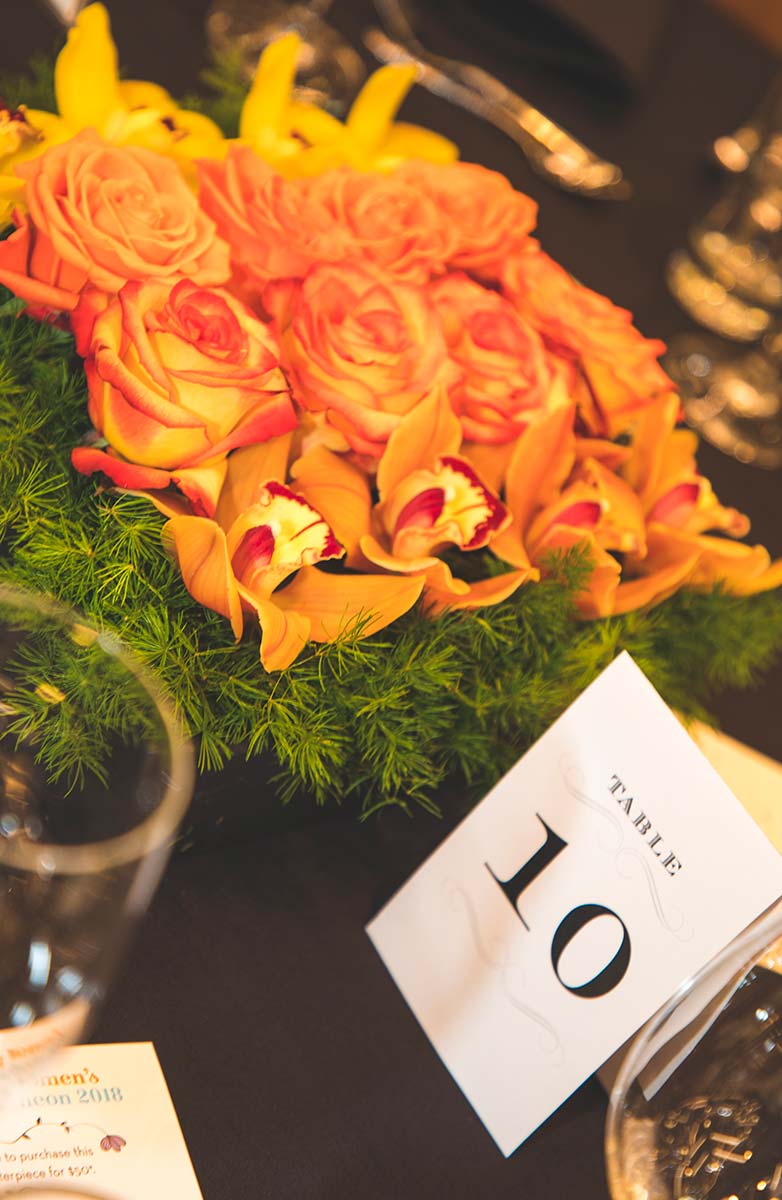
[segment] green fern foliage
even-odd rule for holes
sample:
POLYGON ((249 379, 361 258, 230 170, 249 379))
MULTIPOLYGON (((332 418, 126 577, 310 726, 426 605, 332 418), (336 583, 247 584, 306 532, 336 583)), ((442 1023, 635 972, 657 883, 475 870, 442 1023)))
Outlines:
MULTIPOLYGON (((116 632, 161 681, 197 742, 201 772, 219 771, 233 756, 264 757, 276 764, 277 790, 282 803, 303 792, 319 804, 348 802, 364 815, 391 804, 434 810, 442 782, 458 777, 477 791, 490 786, 622 649, 629 651, 668 703, 687 717, 704 717, 720 688, 750 686, 782 647, 782 601, 777 593, 741 599, 721 592, 681 592, 650 611, 585 624, 575 618, 573 601, 590 565, 572 554, 557 562, 549 580, 525 587, 491 610, 449 614, 434 622, 413 610, 383 632, 362 641, 353 634, 331 645, 310 648, 285 673, 268 675, 260 664, 257 634, 235 645, 226 620, 194 603, 161 546, 162 517, 143 499, 101 490, 71 469, 69 452, 89 426, 83 369, 67 332, 20 316, 21 304, 0 288, 0 580, 51 594, 116 632)), ((99 687, 75 737, 66 709, 19 699, 13 733, 31 741, 49 772, 78 785, 85 772, 100 776, 116 714, 99 687)), ((245 90, 235 62, 216 62, 207 80, 216 98, 185 101, 217 119, 227 134, 234 134, 245 90)), ((0 79, 0 92, 14 104, 54 108, 51 64, 40 60, 24 78, 0 79)), ((498 566, 489 559, 481 564, 485 572, 498 566)))
MULTIPOLYGON (((629 650, 668 702, 687 716, 705 716, 710 699, 722 686, 748 685, 782 645, 782 604, 776 594, 747 598, 683 591, 650 612, 584 624, 574 618, 572 600, 590 565, 572 555, 559 561, 553 576, 490 610, 451 614, 433 622, 415 610, 372 638, 347 637, 331 646, 311 647, 286 673, 269 675, 260 666, 257 635, 235 645, 226 620, 194 603, 160 545, 161 516, 143 499, 101 490, 70 468, 69 451, 88 426, 83 370, 66 332, 19 316, 6 293, 0 303, 0 579, 52 594, 116 631, 161 680, 198 744, 201 770, 218 771, 232 755, 267 756, 278 764, 278 791, 282 802, 303 791, 319 803, 348 801, 363 813, 391 804, 432 808, 441 782, 459 776, 477 789, 490 785, 621 649, 629 650)), ((40 706, 20 706, 16 732, 30 734, 49 769, 78 778, 72 729, 60 717, 44 720, 40 706)), ((111 714, 96 691, 95 709, 84 723, 92 741, 81 746, 87 769, 100 772, 100 748, 108 745, 111 714)))

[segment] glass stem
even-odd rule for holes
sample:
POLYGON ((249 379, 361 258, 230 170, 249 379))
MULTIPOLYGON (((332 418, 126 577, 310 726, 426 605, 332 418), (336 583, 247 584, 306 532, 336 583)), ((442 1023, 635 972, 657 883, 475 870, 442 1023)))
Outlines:
POLYGON ((85 0, 42 0, 47 8, 55 17, 63 29, 67 30, 74 24, 79 13, 83 7, 85 0))
POLYGON ((782 324, 777 323, 769 331, 762 340, 762 347, 767 357, 782 376, 782 324))

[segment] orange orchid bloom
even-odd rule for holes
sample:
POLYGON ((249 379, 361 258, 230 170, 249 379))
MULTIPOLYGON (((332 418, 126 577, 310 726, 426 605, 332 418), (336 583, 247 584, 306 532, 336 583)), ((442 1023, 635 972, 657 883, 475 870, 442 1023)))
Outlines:
POLYGON ((678 397, 671 394, 655 402, 643 414, 635 432, 630 454, 622 470, 625 478, 639 495, 647 523, 647 554, 629 556, 625 567, 639 577, 622 583, 617 592, 615 611, 620 612, 661 601, 685 582, 690 586, 708 588, 721 582, 731 593, 748 594, 782 585, 782 559, 772 564, 766 548, 731 541, 725 536, 707 536, 707 531, 716 531, 731 538, 744 537, 749 530, 749 520, 737 510, 721 506, 707 479, 697 471, 695 456, 698 438, 691 430, 676 428, 680 407, 678 397))
MULTIPOLYGON (((285 483, 291 442, 290 434, 239 450, 228 457, 226 475, 213 518, 194 515, 180 497, 157 494, 148 496, 169 518, 162 534, 177 560, 187 589, 198 602, 228 618, 238 641, 243 632, 245 614, 255 612, 261 628, 261 660, 267 671, 286 669, 309 641, 329 642, 352 630, 363 637, 384 627, 413 606, 422 591, 422 578, 388 579, 366 574, 326 574, 316 564, 344 556, 345 551, 331 526, 307 494, 306 483, 293 489, 285 483), (294 574, 295 578, 282 591, 277 588, 294 574)), ((312 491, 327 497, 335 482, 315 474, 312 491)), ((341 503, 332 495, 332 507, 341 503)))
POLYGON ((506 474, 506 497, 512 517, 511 525, 496 538, 491 547, 501 557, 519 567, 531 563, 540 570, 551 553, 580 547, 589 552, 594 566, 587 586, 578 599, 578 608, 584 617, 603 617, 611 614, 621 574, 621 563, 611 552, 644 554, 645 532, 642 507, 634 491, 601 460, 603 443, 590 441, 585 448, 596 452, 593 456, 579 449, 574 432, 575 404, 560 393, 547 411, 540 412, 517 441, 506 474))
POLYGON ((292 468, 292 475, 325 516, 346 546, 348 565, 422 580, 426 607, 432 616, 448 608, 471 608, 498 603, 538 573, 530 566, 472 583, 456 578, 438 554, 448 546, 467 551, 484 547, 510 520, 503 504, 482 482, 473 465, 459 453, 462 432, 444 389, 437 388, 409 413, 390 437, 376 473, 379 502, 373 509, 365 475, 342 457, 320 446, 304 455, 292 468), (332 490, 329 496, 313 480, 314 475, 331 480, 332 490))

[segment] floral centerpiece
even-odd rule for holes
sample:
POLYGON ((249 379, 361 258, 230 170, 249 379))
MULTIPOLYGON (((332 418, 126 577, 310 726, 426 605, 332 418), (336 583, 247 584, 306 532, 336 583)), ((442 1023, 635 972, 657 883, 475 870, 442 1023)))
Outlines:
MULTIPOLYGON (((0 112, 0 282, 10 293, 0 309, 0 499, 4 578, 48 589, 114 626, 164 680, 199 743, 202 769, 220 768, 231 755, 271 753, 279 763, 284 797, 301 787, 320 801, 357 791, 365 807, 415 799, 431 806, 438 783, 454 773, 485 783, 506 765, 624 645, 673 704, 692 715, 716 683, 745 682, 782 640, 782 564, 744 541, 748 519, 720 503, 695 463, 696 435, 679 426, 679 401, 657 359, 665 347, 640 335, 627 312, 573 280, 533 239, 537 206, 500 175, 457 159, 455 146, 431 131, 394 121, 414 69, 386 66, 369 80, 344 123, 294 96, 297 37, 288 34, 265 51, 232 133, 226 94, 216 106, 227 128, 151 83, 121 81, 104 7, 85 8, 57 61, 49 109, 25 107, 22 82, 0 112)), ((66 691, 49 688, 30 712, 28 733, 60 770, 75 765, 66 691)), ((100 711, 83 737, 101 749, 100 711)))

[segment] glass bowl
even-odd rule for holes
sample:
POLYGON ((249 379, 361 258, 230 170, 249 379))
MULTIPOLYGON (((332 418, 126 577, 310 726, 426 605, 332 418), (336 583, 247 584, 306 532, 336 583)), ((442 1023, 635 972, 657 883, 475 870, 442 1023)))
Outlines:
POLYGON ((623 1061, 610 1096, 606 1133, 607 1172, 613 1200, 782 1200, 782 907, 781 903, 751 926, 681 989, 638 1034, 623 1061))

